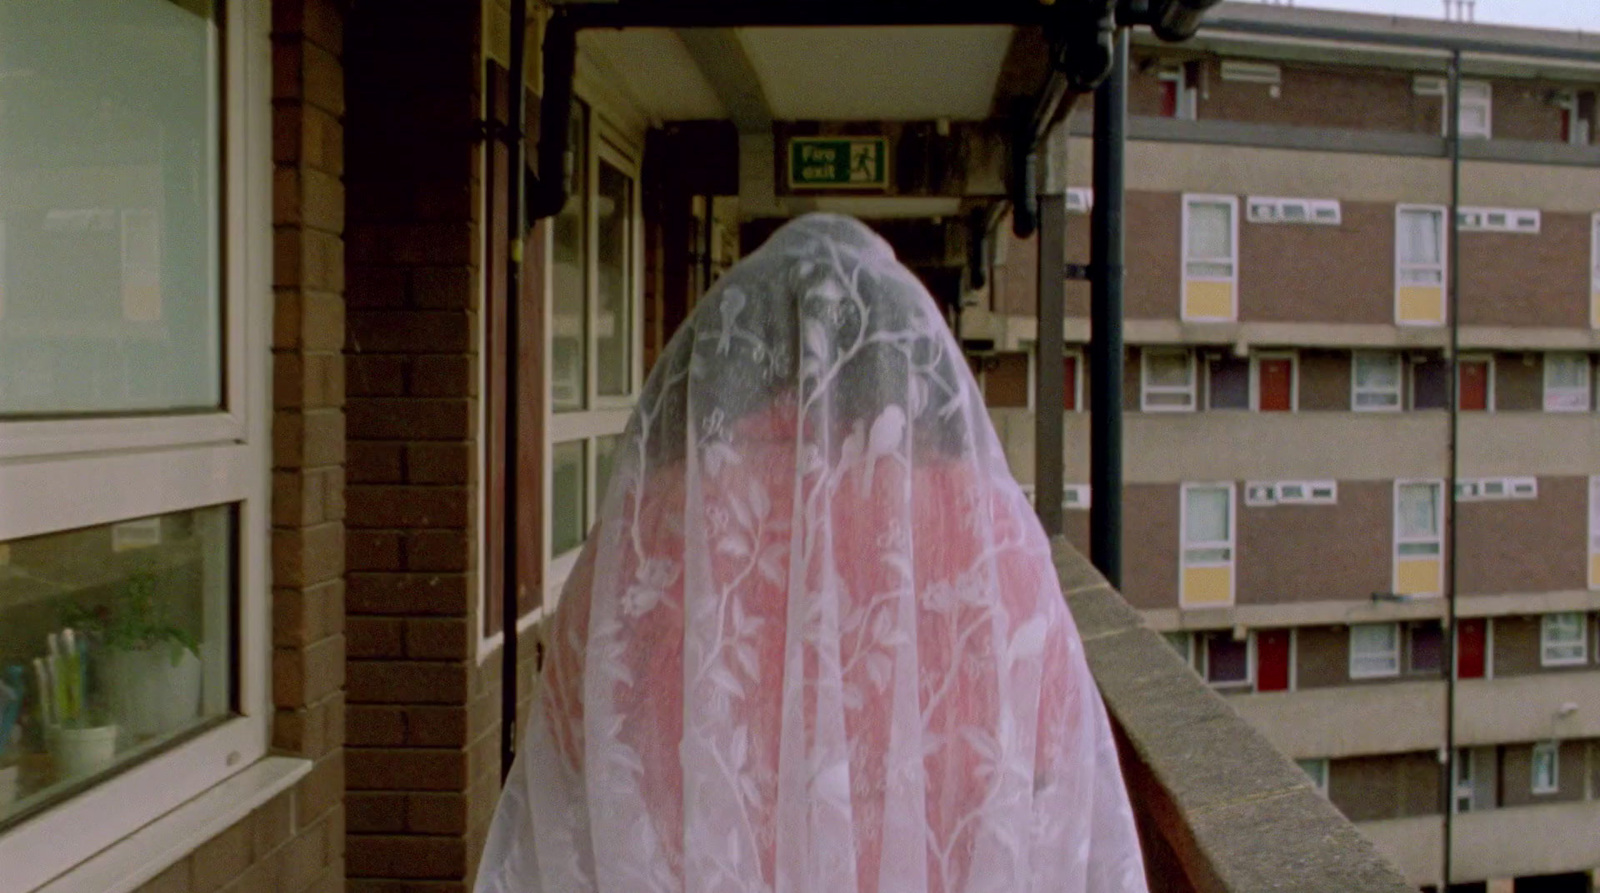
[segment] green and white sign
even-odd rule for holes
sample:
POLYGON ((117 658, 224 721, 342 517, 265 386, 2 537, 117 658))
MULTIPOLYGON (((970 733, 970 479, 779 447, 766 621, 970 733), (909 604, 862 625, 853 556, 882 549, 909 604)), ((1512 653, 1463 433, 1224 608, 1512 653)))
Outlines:
POLYGON ((789 144, 789 184, 791 189, 848 189, 881 190, 888 187, 888 140, 884 137, 791 137, 789 144))

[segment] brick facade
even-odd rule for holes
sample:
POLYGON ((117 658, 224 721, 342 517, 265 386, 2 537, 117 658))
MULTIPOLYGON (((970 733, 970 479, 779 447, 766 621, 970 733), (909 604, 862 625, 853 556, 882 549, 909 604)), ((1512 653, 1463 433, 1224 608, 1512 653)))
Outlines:
POLYGON ((274 260, 272 507, 272 751, 311 760, 315 765, 306 777, 140 887, 141 893, 210 893, 218 890, 335 893, 344 887, 345 817, 344 800, 344 385, 343 147, 343 12, 340 0, 274 0, 272 7, 272 125, 274 260))

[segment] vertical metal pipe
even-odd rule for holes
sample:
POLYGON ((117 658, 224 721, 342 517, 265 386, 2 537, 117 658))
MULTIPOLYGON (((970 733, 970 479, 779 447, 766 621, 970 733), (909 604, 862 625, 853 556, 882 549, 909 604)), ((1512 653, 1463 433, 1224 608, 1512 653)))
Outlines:
POLYGON ((502 644, 500 765, 502 782, 509 773, 515 754, 515 736, 518 694, 519 555, 520 551, 519 452, 521 275, 525 229, 523 208, 525 156, 524 74, 526 43, 526 0, 512 0, 507 127, 504 134, 508 147, 505 345, 506 351, 504 392, 505 402, 503 430, 502 591, 502 644))
POLYGON ((1115 36, 1113 62, 1109 77, 1096 89, 1093 136, 1093 204, 1091 212, 1091 336, 1088 357, 1090 428, 1090 560, 1113 587, 1122 586, 1122 515, 1123 469, 1122 465, 1124 344, 1123 338, 1125 145, 1128 65, 1128 34, 1125 28, 1115 36))
MULTIPOLYGON (((1063 532, 1064 462, 1064 334, 1066 201, 1064 190, 1046 188, 1037 198, 1038 231, 1037 310, 1037 342, 1035 470, 1035 507, 1046 535, 1057 536, 1063 532)), ((1054 168, 1062 159, 1048 158, 1045 169, 1054 168)), ((1041 183, 1048 183, 1053 177, 1040 176, 1041 183)))
POLYGON ((1455 793, 1456 725, 1457 543, 1457 513, 1456 484, 1460 470, 1459 456, 1460 348, 1459 330, 1460 308, 1459 282, 1460 266, 1458 210, 1461 184, 1461 144, 1460 127, 1461 51, 1452 50, 1449 71, 1447 101, 1448 147, 1450 158, 1450 203, 1447 211, 1448 257, 1447 305, 1450 352, 1448 471, 1443 497, 1449 508, 1445 520, 1445 547, 1448 553, 1445 564, 1446 628, 1443 643, 1446 691, 1444 783, 1447 793, 1443 816, 1442 893, 1451 884, 1455 793))

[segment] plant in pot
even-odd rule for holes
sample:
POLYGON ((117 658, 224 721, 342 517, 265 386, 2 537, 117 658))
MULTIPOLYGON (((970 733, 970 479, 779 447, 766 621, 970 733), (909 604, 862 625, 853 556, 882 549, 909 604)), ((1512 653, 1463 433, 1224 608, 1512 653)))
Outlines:
POLYGON ((182 728, 194 720, 200 709, 202 670, 196 637, 169 617, 170 607, 160 596, 160 579, 153 571, 142 569, 131 572, 110 602, 90 608, 76 608, 72 619, 78 627, 91 631, 100 645, 100 676, 109 709, 127 734, 137 738, 162 735, 182 728))

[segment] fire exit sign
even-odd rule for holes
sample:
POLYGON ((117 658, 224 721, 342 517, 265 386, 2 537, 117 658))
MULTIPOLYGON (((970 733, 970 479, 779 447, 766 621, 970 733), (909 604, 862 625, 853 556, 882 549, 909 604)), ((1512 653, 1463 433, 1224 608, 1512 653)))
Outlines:
POLYGON ((792 137, 789 143, 789 184, 792 189, 848 189, 881 190, 888 187, 888 140, 884 137, 792 137))

